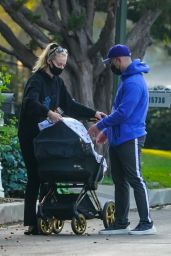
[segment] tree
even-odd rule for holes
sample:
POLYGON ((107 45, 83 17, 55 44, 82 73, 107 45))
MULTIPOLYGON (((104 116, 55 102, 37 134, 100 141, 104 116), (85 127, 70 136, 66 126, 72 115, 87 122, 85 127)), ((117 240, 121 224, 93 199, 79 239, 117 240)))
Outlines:
MULTIPOLYGON (((112 97, 112 84, 113 78, 109 68, 105 68, 101 61, 101 57, 106 57, 107 50, 114 43, 115 27, 115 22, 117 7, 119 0, 111 0, 107 1, 101 0, 41 0, 39 11, 35 13, 28 9, 25 4, 27 0, 1 0, 0 4, 8 14, 30 37, 30 44, 26 46, 16 37, 11 28, 0 19, 0 32, 10 45, 12 50, 7 49, 0 45, 0 50, 12 55, 18 59, 26 66, 31 69, 36 59, 35 50, 37 47, 44 48, 47 43, 54 41, 58 42, 69 50, 70 55, 66 69, 67 72, 65 78, 72 94, 76 99, 89 106, 108 112, 110 111, 112 97), (93 40, 93 24, 96 11, 100 10, 106 11, 106 18, 99 37, 95 43, 93 40)), ((133 56, 143 57, 146 49, 150 42, 150 28, 161 13, 162 9, 160 5, 148 4, 148 9, 147 7, 136 22, 133 28, 128 34, 127 43, 133 51, 133 56)), ((129 0, 129 7, 142 2, 145 7, 148 2, 161 2, 161 0, 151 1, 144 0, 140 1, 136 0, 129 0)))
POLYGON ((128 19, 132 20, 135 25, 132 30, 128 33, 127 40, 128 45, 131 45, 133 52, 133 57, 138 56, 143 57, 145 53, 147 47, 153 43, 153 39, 161 40, 168 43, 171 39, 171 25, 170 27, 171 18, 170 14, 171 8, 171 1, 169 0, 161 1, 163 0, 129 0, 128 7, 128 19))

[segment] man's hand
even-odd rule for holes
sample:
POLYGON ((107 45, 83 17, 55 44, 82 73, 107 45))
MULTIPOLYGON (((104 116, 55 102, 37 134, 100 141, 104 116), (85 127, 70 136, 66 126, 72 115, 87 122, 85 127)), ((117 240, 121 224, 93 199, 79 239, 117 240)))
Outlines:
POLYGON ((101 131, 98 135, 96 139, 96 143, 99 144, 105 144, 107 142, 107 138, 105 134, 101 131))
POLYGON ((51 121, 55 123, 61 120, 62 120, 62 116, 58 113, 51 110, 49 110, 48 113, 48 117, 51 121))
POLYGON ((102 112, 97 111, 95 115, 95 117, 99 120, 101 120, 104 116, 105 118, 106 114, 102 112))
POLYGON ((90 136, 95 137, 100 133, 100 131, 95 124, 93 125, 89 128, 88 133, 90 136))

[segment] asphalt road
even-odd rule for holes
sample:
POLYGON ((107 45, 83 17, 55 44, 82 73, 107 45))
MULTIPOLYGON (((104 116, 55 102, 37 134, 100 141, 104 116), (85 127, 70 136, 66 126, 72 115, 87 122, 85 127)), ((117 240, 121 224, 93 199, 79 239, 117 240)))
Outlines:
MULTIPOLYGON (((59 235, 39 236, 27 236, 23 235, 24 228, 21 223, 9 226, 0 227, 0 256, 29 256, 36 255, 49 256, 53 255, 76 256, 82 256, 86 255, 91 256, 111 255, 128 256, 142 256, 146 255, 151 256, 164 256, 171 255, 171 206, 167 206, 165 207, 152 209, 151 213, 158 233, 155 235, 142 236, 120 235, 107 236, 98 234, 98 231, 103 228, 103 223, 99 220, 87 220, 87 228, 85 234, 81 236, 78 236, 73 233, 69 221, 65 222, 64 228, 59 235)), ((130 213, 130 219, 132 228, 137 224, 138 220, 137 212, 132 210, 130 213)))

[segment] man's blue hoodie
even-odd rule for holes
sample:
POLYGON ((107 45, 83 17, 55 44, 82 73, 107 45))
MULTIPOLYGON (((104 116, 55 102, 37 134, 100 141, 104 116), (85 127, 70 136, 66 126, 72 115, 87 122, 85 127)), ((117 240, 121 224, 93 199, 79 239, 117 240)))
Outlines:
POLYGON ((101 130, 107 135, 109 142, 110 146, 116 146, 125 142, 142 136, 146 134, 145 127, 145 122, 148 109, 149 96, 148 91, 147 85, 142 74, 143 73, 148 73, 149 67, 138 59, 134 60, 122 74, 121 77, 121 82, 119 85, 117 93, 112 108, 111 114, 107 116, 97 123, 97 127, 101 130))

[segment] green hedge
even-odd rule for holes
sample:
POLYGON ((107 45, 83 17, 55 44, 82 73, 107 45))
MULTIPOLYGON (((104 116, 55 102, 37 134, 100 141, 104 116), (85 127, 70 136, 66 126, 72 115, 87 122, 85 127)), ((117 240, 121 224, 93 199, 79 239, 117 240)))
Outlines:
POLYGON ((152 107, 149 111, 147 118, 147 137, 145 146, 148 148, 159 149, 171 150, 171 109, 163 108, 156 108, 152 109, 152 107))
POLYGON ((2 167, 2 185, 4 189, 5 197, 18 197, 22 198, 24 196, 25 190, 25 185, 27 181, 27 178, 25 166, 23 160, 19 146, 17 134, 16 121, 15 119, 11 119, 8 125, 7 124, 2 127, 0 127, 0 139, 1 143, 0 148, 0 156, 2 167))

